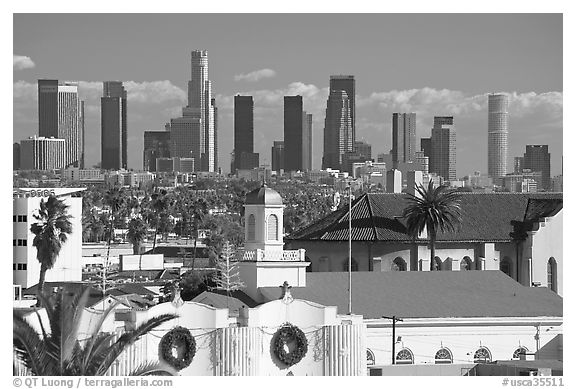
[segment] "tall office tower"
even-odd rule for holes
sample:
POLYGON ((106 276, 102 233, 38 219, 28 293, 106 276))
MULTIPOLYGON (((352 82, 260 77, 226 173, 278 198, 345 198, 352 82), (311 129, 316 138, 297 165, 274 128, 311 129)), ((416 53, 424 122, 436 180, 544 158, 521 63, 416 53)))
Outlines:
POLYGON ((13 143, 13 170, 19 170, 20 168, 20 143, 13 143))
POLYGON ((156 160, 158 158, 170 158, 170 132, 166 131, 144 131, 143 169, 146 171, 153 172, 157 171, 156 160))
POLYGON ((182 117, 171 119, 170 126, 170 155, 173 159, 174 157, 187 158, 194 158, 196 170, 201 170, 200 164, 201 164, 204 141, 203 137, 204 133, 201 119, 195 115, 190 114, 189 107, 184 107, 182 117))
POLYGON ((286 171, 303 171, 302 161, 303 163, 303 131, 304 117, 302 97, 298 95, 296 96, 284 96, 284 134, 285 156, 284 166, 286 171))
POLYGON ((446 180, 456 180, 456 133, 453 124, 453 116, 441 116, 439 117, 434 117, 434 126, 432 130, 431 142, 432 156, 429 169, 431 173, 436 173, 441 176, 446 180))
POLYGON ((362 141, 358 141, 354 142, 354 149, 357 155, 363 157, 364 161, 368 161, 372 160, 372 145, 362 141))
POLYGON ((504 177, 507 173, 508 141, 508 96, 504 94, 488 94, 488 175, 493 178, 504 177))
POLYGON ((417 168, 421 170, 424 174, 428 174, 429 172, 429 157, 424 154, 424 151, 416 151, 415 156, 415 162, 417 166, 417 168))
POLYGON ((312 170, 312 126, 313 116, 304 111, 303 113, 302 146, 302 170, 307 171, 312 170))
POLYGON ((219 149, 218 148, 218 109, 217 107, 215 98, 211 98, 211 105, 213 109, 214 125, 214 171, 220 171, 219 161, 218 156, 219 149))
POLYGON ((66 166, 66 155, 65 151, 66 147, 66 143, 65 139, 38 137, 34 136, 20 141, 20 170, 46 170, 61 169, 66 166))
POLYGON ((252 169, 259 166, 259 155, 253 152, 254 146, 254 119, 253 117, 254 105, 252 96, 242 96, 238 95, 234 97, 234 158, 231 172, 234 173, 239 169, 252 169))
POLYGON ((353 152, 354 142, 352 127, 352 121, 350 113, 350 102, 347 93, 343 90, 331 90, 327 102, 326 114, 324 132, 324 150, 322 164, 322 169, 332 168, 335 169, 340 169, 343 161, 343 157, 345 153, 353 152))
POLYGON ((57 80, 38 80, 38 107, 39 129, 39 136, 47 138, 57 138, 65 140, 64 155, 64 160, 65 166, 74 166, 78 167, 80 163, 81 146, 80 123, 80 104, 78 96, 78 82, 60 82, 57 80))
POLYGON ((395 166, 399 163, 415 162, 416 142, 416 113, 393 113, 392 122, 392 148, 393 162, 395 166))
POLYGON ((330 91, 337 90, 341 90, 345 91, 348 97, 349 102, 349 106, 351 125, 351 132, 352 142, 354 142, 356 138, 355 115, 355 80, 353 75, 331 75, 330 78, 330 91))
POLYGON ((549 190, 551 186, 550 177, 550 154, 548 151, 548 145, 526 145, 526 150, 523 159, 524 161, 523 168, 532 170, 534 172, 540 172, 542 173, 541 177, 540 188, 547 190, 549 190))
POLYGON ((514 171, 512 171, 516 174, 522 173, 522 172, 524 168, 524 157, 514 157, 514 171))
POLYGON ((103 96, 101 99, 101 165, 102 169, 110 170, 127 169, 127 94, 121 81, 105 81, 103 84, 103 96))
POLYGON ((80 157, 79 168, 84 170, 85 166, 85 114, 84 116, 85 101, 81 99, 80 104, 80 122, 81 148, 80 157))
POLYGON ((271 151, 272 170, 277 172, 279 175, 280 170, 284 170, 284 141, 274 141, 271 151))
POLYGON ((208 77, 209 73, 208 60, 208 54, 206 50, 195 50, 191 52, 191 79, 188 84, 188 105, 183 115, 200 120, 202 133, 200 137, 201 141, 199 153, 200 155, 200 170, 213 172, 216 168, 217 160, 216 154, 217 150, 215 128, 215 102, 212 97, 211 82, 208 77))

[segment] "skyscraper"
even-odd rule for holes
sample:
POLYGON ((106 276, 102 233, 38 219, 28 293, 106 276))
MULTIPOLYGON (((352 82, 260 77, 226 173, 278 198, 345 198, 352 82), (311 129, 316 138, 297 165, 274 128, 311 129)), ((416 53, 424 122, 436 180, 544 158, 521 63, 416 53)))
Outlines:
POLYGON ((103 84, 103 96, 101 99, 101 164, 102 169, 127 169, 127 94, 121 81, 105 81, 103 84))
POLYGON ((508 96, 504 94, 488 94, 488 175, 493 178, 497 178, 505 176, 507 172, 508 142, 508 96))
POLYGON ((170 119, 170 153, 171 157, 190 158, 194 158, 196 170, 201 165, 203 145, 204 144, 202 120, 196 115, 190 113, 190 107, 184 107, 182 117, 170 119))
POLYGON ((206 50, 195 50, 191 52, 191 79, 188 84, 188 106, 187 115, 201 120, 201 142, 199 151, 201 158, 200 162, 201 170, 213 172, 217 169, 216 163, 217 159, 216 154, 217 150, 215 128, 215 101, 212 97, 211 82, 209 79, 208 54, 206 50))
POLYGON ((166 131, 144 131, 143 167, 145 171, 153 172, 157 171, 156 160, 158 158, 170 158, 170 132, 166 131))
POLYGON ((34 136, 20 141, 20 169, 25 170, 46 170, 61 169, 65 167, 65 153, 66 143, 65 139, 38 137, 34 136))
POLYGON ((392 122, 392 152, 394 165, 397 166, 398 162, 402 162, 406 163, 415 161, 416 145, 416 113, 393 113, 392 122))
POLYGON ((234 97, 234 159, 232 167, 232 173, 239 169, 252 169, 259 166, 259 155, 253 152, 254 148, 254 120, 253 115, 254 105, 252 96, 242 96, 238 95, 234 97))
POLYGON ((548 145, 526 145, 526 150, 523 159, 523 168, 532 170, 534 172, 542 172, 541 181, 539 187, 546 190, 549 190, 551 186, 550 177, 550 154, 548 151, 548 145))
POLYGON ((285 157, 284 166, 286 171, 299 171, 303 170, 303 151, 303 131, 304 117, 302 97, 298 95, 296 96, 284 96, 284 142, 285 150, 284 159, 285 157))
POLYGON ((85 102, 86 101, 82 100, 80 102, 80 128, 81 142, 80 140, 81 148, 79 162, 79 168, 84 170, 85 166, 85 116, 84 112, 85 102))
POLYGON ((80 114, 80 104, 78 94, 78 83, 65 81, 60 83, 58 80, 38 80, 38 107, 39 129, 39 136, 47 138, 57 138, 65 140, 63 158, 65 166, 73 165, 79 168, 81 153, 80 114))
POLYGON ((303 113, 302 148, 302 170, 307 171, 312 170, 312 130, 313 114, 308 114, 305 110, 303 113))
POLYGON ((271 152, 272 170, 277 172, 279 175, 280 171, 284 169, 284 141, 274 141, 273 146, 271 152))
POLYGON ((213 109, 214 125, 214 169, 215 173, 220 171, 218 154, 219 153, 218 144, 218 109, 216 103, 216 99, 212 97, 211 101, 211 105, 213 109))
POLYGON ((453 124, 453 116, 436 116, 434 119, 434 125, 432 129, 431 143, 432 155, 430 166, 430 172, 435 173, 441 176, 446 180, 456 180, 456 133, 453 124))
POLYGON ((349 152, 353 152, 354 143, 350 105, 350 101, 346 91, 342 90, 331 90, 327 102, 326 114, 324 132, 324 150, 322 164, 322 169, 331 168, 336 169, 340 169, 343 161, 343 155, 349 152))
POLYGON ((330 91, 335 90, 341 90, 345 91, 348 97, 349 103, 349 114, 351 122, 351 132, 352 142, 356 141, 355 120, 355 80, 353 75, 331 75, 330 78, 330 91))

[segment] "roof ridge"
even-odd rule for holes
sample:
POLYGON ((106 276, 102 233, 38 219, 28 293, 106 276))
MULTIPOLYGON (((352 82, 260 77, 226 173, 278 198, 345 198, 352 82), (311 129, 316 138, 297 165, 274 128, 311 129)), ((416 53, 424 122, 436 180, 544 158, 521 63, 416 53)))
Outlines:
POLYGON ((370 197, 367 192, 367 202, 368 210, 370 217, 371 223, 372 221, 372 226, 374 233, 374 239, 372 240, 377 240, 378 237, 377 232, 376 224, 374 219, 375 219, 374 213, 373 212, 370 197))

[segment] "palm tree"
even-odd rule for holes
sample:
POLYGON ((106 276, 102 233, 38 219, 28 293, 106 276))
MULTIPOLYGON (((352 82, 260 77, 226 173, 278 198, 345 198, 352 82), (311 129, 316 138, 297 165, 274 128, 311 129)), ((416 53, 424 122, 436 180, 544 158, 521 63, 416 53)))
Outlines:
MULTIPOLYGON (((14 364, 22 363, 34 375, 43 376, 64 375, 89 376, 104 375, 121 353, 143 336, 163 323, 176 318, 174 314, 165 314, 149 319, 132 330, 125 332, 117 338, 116 333, 102 332, 103 324, 116 306, 112 305, 105 310, 97 320, 96 325, 86 334, 80 332, 82 320, 91 290, 87 287, 81 294, 68 290, 59 290, 51 299, 41 296, 48 320, 42 319, 38 310, 36 312, 41 332, 40 334, 16 309, 13 313, 13 333, 15 357, 14 364)), ((158 375, 175 374, 172 369, 157 362, 143 364, 134 371, 132 375, 158 375)))
POLYGON ((30 231, 34 234, 33 245, 37 250, 37 260, 41 263, 39 280, 37 288, 38 303, 40 303, 40 298, 44 292, 44 284, 46 271, 53 267, 64 243, 67 241, 68 235, 72 233, 72 224, 70 220, 72 216, 67 214, 68 205, 54 196, 50 196, 47 201, 41 200, 39 212, 33 217, 38 221, 31 225, 30 231))
POLYGON ((428 188, 421 184, 416 187, 417 196, 409 194, 408 200, 409 204, 403 212, 403 216, 406 220, 408 233, 415 239, 426 229, 427 230, 430 247, 430 270, 434 270, 435 246, 436 238, 438 232, 454 232, 459 227, 462 217, 460 211, 460 205, 461 193, 446 186, 441 186, 434 188, 433 182, 429 181, 428 188))
POLYGON ((158 192, 151 195, 151 207, 155 214, 155 231, 153 245, 152 253, 155 253, 156 243, 161 218, 168 209, 171 204, 170 203, 167 192, 164 189, 158 192))
POLYGON ((121 190, 117 187, 113 187, 106 192, 103 199, 103 203, 109 207, 110 213, 110 219, 109 232, 107 242, 107 249, 106 262, 104 265, 104 270, 103 283, 102 287, 105 292, 106 284, 106 270, 108 265, 111 245, 111 242, 114 237, 114 227, 115 215, 119 214, 123 206, 124 200, 123 194, 121 190))
POLYGON ((127 240, 133 245, 133 254, 140 254, 141 243, 142 243, 147 234, 147 225, 143 219, 139 218, 134 218, 133 220, 132 218, 128 224, 127 240))

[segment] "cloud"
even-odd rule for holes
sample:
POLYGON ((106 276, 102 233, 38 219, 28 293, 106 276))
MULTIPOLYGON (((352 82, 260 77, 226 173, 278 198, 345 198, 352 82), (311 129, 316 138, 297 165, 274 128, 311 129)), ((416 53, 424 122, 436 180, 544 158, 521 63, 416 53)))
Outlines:
POLYGON ((256 82, 262 79, 268 78, 272 78, 276 76, 276 72, 271 69, 265 68, 248 73, 244 74, 234 75, 234 81, 239 81, 256 82))
POLYGON ((161 81, 141 82, 128 81, 124 83, 128 96, 128 100, 131 102, 151 104, 159 104, 176 101, 186 104, 187 98, 187 92, 180 88, 174 85, 169 80, 165 80, 161 81))
POLYGON ((13 70, 21 70, 25 69, 34 68, 35 67, 35 63, 31 60, 31 58, 27 56, 13 55, 13 70))

